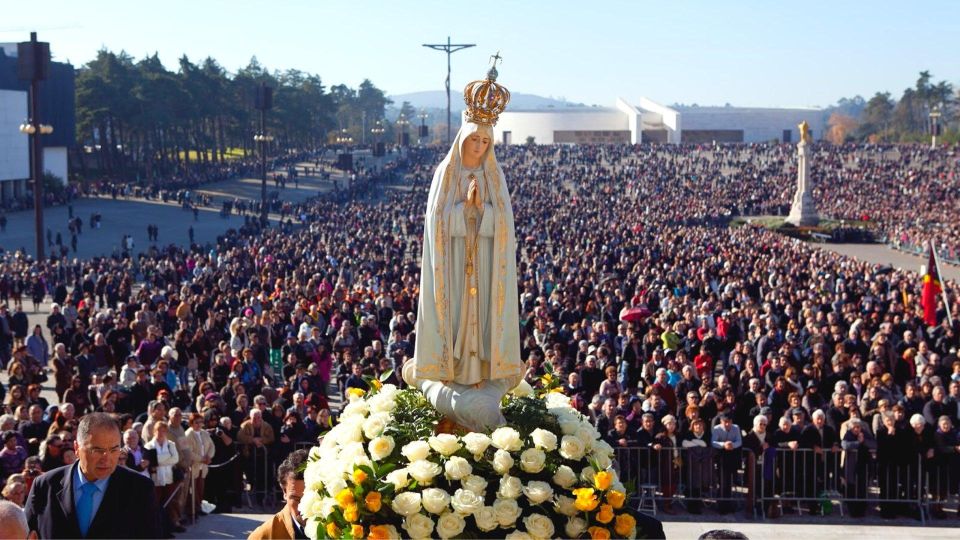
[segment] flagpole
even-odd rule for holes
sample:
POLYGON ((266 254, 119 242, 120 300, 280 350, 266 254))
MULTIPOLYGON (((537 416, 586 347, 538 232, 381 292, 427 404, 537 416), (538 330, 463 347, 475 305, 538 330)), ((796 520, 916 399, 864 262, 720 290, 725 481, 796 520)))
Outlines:
POLYGON ((951 311, 951 308, 946 290, 946 281, 941 269, 939 257, 934 247, 933 241, 929 240, 929 246, 933 255, 937 273, 940 280, 942 298, 946 308, 948 323, 952 328, 953 322, 951 311))

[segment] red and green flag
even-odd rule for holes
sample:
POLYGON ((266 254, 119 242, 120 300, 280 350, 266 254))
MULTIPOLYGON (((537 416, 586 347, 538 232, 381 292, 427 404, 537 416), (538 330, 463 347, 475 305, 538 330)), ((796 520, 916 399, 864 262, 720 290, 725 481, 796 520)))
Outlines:
POLYGON ((938 297, 942 292, 942 287, 933 249, 930 243, 928 261, 926 271, 923 277, 923 283, 921 295, 921 303, 924 313, 923 318, 925 323, 929 326, 935 326, 937 323, 937 301, 938 297))

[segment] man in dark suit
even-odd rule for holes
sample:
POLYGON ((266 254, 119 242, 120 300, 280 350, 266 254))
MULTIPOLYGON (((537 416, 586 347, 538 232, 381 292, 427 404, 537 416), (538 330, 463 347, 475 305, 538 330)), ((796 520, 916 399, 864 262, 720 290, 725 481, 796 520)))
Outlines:
POLYGON ((261 525, 249 536, 247 540, 283 540, 304 539, 308 538, 303 528, 304 524, 298 509, 304 490, 304 472, 302 468, 308 458, 307 450, 302 449, 293 452, 284 460, 278 468, 277 477, 283 492, 285 506, 276 514, 261 525))
POLYGON ((72 465, 61 467, 48 472, 34 480, 25 505, 25 509, 30 529, 38 532, 41 538, 159 538, 161 534, 157 518, 159 511, 155 500, 152 481, 118 464, 121 454, 121 436, 118 424, 108 413, 93 413, 83 417, 80 422, 74 447, 79 460, 72 465))

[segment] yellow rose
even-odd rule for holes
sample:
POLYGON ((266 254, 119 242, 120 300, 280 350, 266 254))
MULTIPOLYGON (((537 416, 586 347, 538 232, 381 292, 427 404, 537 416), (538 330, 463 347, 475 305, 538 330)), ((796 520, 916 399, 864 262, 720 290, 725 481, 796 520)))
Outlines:
POLYGON ((576 495, 575 506, 578 511, 587 511, 585 512, 593 511, 599 505, 599 501, 594 494, 594 490, 591 488, 581 488, 572 491, 576 495))
POLYGON ((366 473, 362 471, 362 470, 358 468, 353 471, 352 479, 355 484, 361 484, 368 478, 366 473))
POLYGON ((348 396, 355 396, 359 398, 364 396, 365 392, 362 388, 349 388, 347 391, 348 396))
POLYGON ((611 506, 606 504, 600 506, 600 510, 596 517, 597 521, 603 524, 608 524, 613 520, 614 516, 613 510, 611 506))
POLYGON ((335 497, 337 502, 340 507, 345 507, 355 503, 355 499, 352 491, 348 488, 343 488, 335 497))
POLYGON ((626 537, 636 527, 636 520, 630 514, 622 514, 617 516, 616 515, 615 526, 615 531, 618 535, 626 537))
POLYGON ((606 471, 600 471, 595 474, 594 479, 594 484, 596 488, 600 490, 604 490, 609 489, 610 485, 612 484, 613 476, 610 472, 606 471))
POLYGON ((359 510, 357 504, 350 504, 342 507, 344 519, 351 523, 355 522, 359 520, 359 510))
POLYGON ((381 498, 381 494, 376 491, 372 491, 367 494, 364 501, 366 509, 373 513, 379 512, 382 504, 381 498))
POLYGON ((338 538, 340 535, 340 531, 334 522, 331 522, 326 525, 326 532, 328 537, 333 538, 338 538))
POLYGON ((610 531, 603 527, 599 527, 595 526, 589 528, 588 531, 590 535, 592 540, 608 540, 611 538, 610 531))
POLYGON ((606 502, 611 505, 615 509, 620 509, 623 505, 625 501, 625 494, 622 492, 616 490, 612 490, 606 493, 606 502))
POLYGON ((372 379, 371 381, 371 385, 374 389, 379 390, 382 388, 382 382, 377 379, 372 379))
POLYGON ((364 538, 364 531, 363 526, 354 523, 351 527, 351 534, 354 539, 360 539, 364 538))
POLYGON ((391 538, 391 534, 388 527, 384 525, 372 525, 370 528, 368 538, 371 540, 387 540, 391 538))

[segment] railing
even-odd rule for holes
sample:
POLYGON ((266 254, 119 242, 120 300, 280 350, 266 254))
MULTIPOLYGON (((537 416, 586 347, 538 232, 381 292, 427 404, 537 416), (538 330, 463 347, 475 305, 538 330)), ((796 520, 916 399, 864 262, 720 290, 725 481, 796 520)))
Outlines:
POLYGON ((880 455, 870 450, 768 448, 758 456, 746 448, 728 451, 706 447, 676 448, 616 448, 616 459, 623 482, 636 488, 630 495, 634 505, 639 506, 645 498, 653 497, 655 504, 650 510, 671 513, 680 505, 692 513, 700 513, 705 506, 715 506, 722 512, 740 511, 750 516, 765 518, 776 517, 785 509, 814 514, 828 514, 838 509, 841 515, 861 516, 877 508, 885 517, 898 514, 914 516, 925 522, 929 514, 938 515, 943 505, 953 505, 960 499, 960 462, 957 455, 927 459, 923 456, 880 455))

